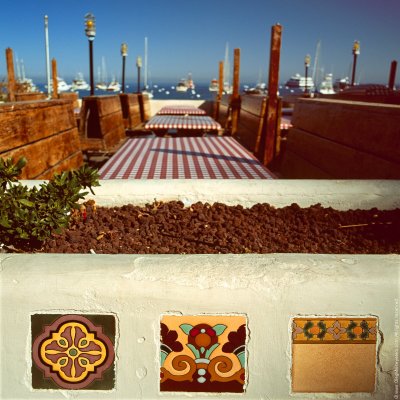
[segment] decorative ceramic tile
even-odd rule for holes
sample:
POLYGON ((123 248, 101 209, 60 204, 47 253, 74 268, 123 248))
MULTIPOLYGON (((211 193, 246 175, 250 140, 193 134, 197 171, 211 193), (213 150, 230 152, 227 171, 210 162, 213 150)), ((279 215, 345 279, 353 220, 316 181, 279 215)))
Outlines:
POLYGON ((113 315, 85 315, 33 314, 31 318, 32 342, 32 388, 37 389, 108 390, 113 389, 115 377, 114 365, 115 319, 113 315))
POLYGON ((293 321, 293 343, 313 343, 317 344, 324 343, 336 343, 340 344, 353 343, 375 344, 377 332, 377 319, 375 318, 325 318, 321 319, 313 318, 309 319, 305 318, 295 318, 293 321))
POLYGON ((160 351, 161 363, 160 391, 193 392, 233 392, 240 393, 244 392, 246 356, 246 341, 247 333, 245 316, 237 315, 204 315, 188 316, 164 315, 161 320, 161 347, 160 351))
POLYGON ((319 392, 336 393, 373 392, 375 388, 376 361, 377 323, 377 318, 322 318, 294 318, 292 326, 292 391, 312 393, 319 392))

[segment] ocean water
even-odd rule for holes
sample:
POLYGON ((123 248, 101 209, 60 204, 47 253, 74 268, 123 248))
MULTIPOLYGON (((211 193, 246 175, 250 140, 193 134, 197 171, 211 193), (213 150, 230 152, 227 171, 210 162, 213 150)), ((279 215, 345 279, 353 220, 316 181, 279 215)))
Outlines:
MULTIPOLYGON (((194 90, 187 89, 187 92, 177 92, 174 83, 162 83, 160 84, 154 84, 150 89, 153 94, 153 99, 168 100, 166 99, 177 100, 214 100, 218 92, 213 92, 209 91, 209 84, 197 84, 194 90)), ((302 94, 302 91, 297 89, 292 90, 280 84, 279 89, 279 95, 284 96, 291 95, 298 96, 302 94)), ((126 86, 125 93, 137 93, 137 84, 127 84, 126 86)), ((110 95, 118 93, 118 92, 107 91, 95 89, 95 95, 110 95)), ((79 99, 90 95, 90 91, 86 90, 79 90, 79 99)), ((254 87, 254 84, 244 84, 240 86, 240 91, 242 92, 247 88, 254 87)), ((47 92, 44 82, 36 85, 40 91, 47 92)))

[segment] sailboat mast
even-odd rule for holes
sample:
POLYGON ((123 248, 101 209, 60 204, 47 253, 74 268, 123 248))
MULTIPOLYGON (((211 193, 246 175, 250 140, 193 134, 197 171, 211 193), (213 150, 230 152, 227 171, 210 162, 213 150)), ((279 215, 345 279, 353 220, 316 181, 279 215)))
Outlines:
POLYGON ((224 76, 225 82, 228 86, 230 82, 230 75, 229 56, 229 45, 227 41, 225 49, 224 72, 224 76))
POLYGON ((148 76, 147 78, 148 64, 148 39, 149 38, 145 37, 144 62, 144 85, 145 91, 147 88, 147 82, 148 76))
POLYGON ((317 43, 316 52, 314 60, 314 64, 312 78, 315 87, 319 86, 318 85, 318 65, 320 49, 321 44, 321 40, 320 39, 317 43))

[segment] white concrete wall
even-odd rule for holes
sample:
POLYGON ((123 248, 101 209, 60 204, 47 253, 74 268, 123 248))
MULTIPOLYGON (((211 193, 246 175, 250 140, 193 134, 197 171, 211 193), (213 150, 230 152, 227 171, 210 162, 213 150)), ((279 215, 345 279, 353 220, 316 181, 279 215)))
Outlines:
MULTIPOLYGON (((396 311, 398 307, 400 280, 400 255, 323 255, 301 254, 237 255, 94 255, 0 254, 0 352, 1 356, 0 399, 151 399, 164 398, 177 399, 192 398, 301 399, 344 398, 389 399, 395 394, 394 373, 396 366, 396 311), (170 312, 188 314, 225 314, 238 313, 247 315, 249 334, 247 359, 248 379, 245 395, 159 394, 159 322, 161 314, 170 312), (378 316, 381 335, 377 341, 378 363, 375 394, 290 394, 290 363, 291 352, 290 321, 293 316, 378 316), (116 367, 116 382, 114 391, 61 391, 32 390, 31 385, 31 356, 30 315, 36 313, 114 314, 117 318, 116 367)), ((262 201, 280 206, 294 202, 304 205, 317 203, 334 206, 341 208, 399 207, 400 182, 282 181, 250 182, 204 181, 106 181, 101 188, 95 188, 97 204, 121 204, 128 201, 142 203, 154 200, 182 199, 188 203, 199 200, 249 204, 262 201)))

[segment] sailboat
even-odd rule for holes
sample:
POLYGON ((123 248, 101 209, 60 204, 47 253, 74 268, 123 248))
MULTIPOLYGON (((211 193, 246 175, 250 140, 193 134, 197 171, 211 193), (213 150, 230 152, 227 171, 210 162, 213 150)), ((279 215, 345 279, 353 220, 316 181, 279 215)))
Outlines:
POLYGON ((121 85, 115 77, 115 75, 114 75, 111 82, 110 83, 107 87, 107 91, 110 91, 117 92, 121 91, 121 85))
POLYGON ((148 39, 149 38, 145 37, 145 43, 144 62, 144 89, 142 92, 142 93, 147 95, 149 98, 153 98, 153 94, 152 91, 149 90, 148 79, 148 39))
POLYGON ((103 55, 102 59, 101 70, 99 66, 98 75, 98 81, 96 85, 96 89, 103 90, 107 90, 108 85, 107 85, 106 81, 107 82, 106 70, 105 59, 103 55))

